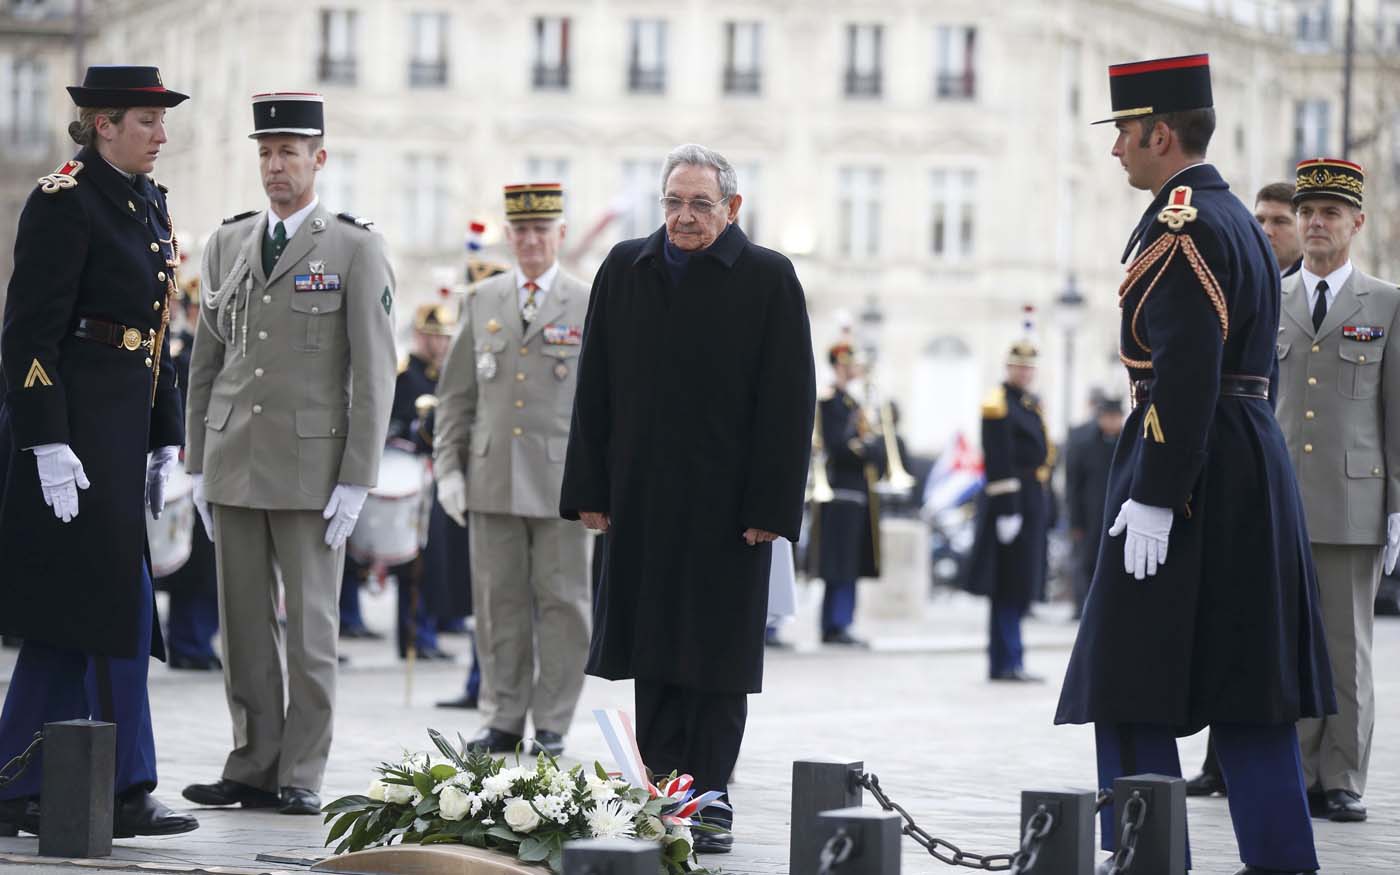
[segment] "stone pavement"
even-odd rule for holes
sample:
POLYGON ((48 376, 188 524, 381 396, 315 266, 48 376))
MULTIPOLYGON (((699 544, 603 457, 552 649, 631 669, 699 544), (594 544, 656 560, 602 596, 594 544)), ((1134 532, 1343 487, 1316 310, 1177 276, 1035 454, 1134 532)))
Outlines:
MULTIPOLYGON (((877 645, 870 653, 818 647, 813 629, 819 589, 803 587, 801 617, 784 632, 800 644, 795 651, 770 653, 764 694, 752 698, 748 732, 732 792, 737 814, 735 853, 705 859, 728 873, 786 873, 791 760, 820 755, 863 760, 891 795, 910 809, 930 832, 977 853, 1009 852, 1016 840, 1020 789, 1093 786, 1092 732, 1086 727, 1055 727, 1050 723, 1074 627, 1062 611, 1046 607, 1027 624, 1030 668, 1051 678, 1044 686, 993 685, 984 679, 985 601, 955 593, 930 602, 923 615, 862 626, 877 645)), ((475 713, 437 710, 432 701, 458 693, 465 671, 464 665, 418 665, 411 705, 406 706, 403 670, 386 642, 350 642, 351 664, 342 675, 335 741, 323 798, 364 791, 376 762, 428 746, 424 727, 471 735, 478 725, 475 713)), ((1381 618, 1376 635, 1378 719, 1368 803, 1372 817, 1366 825, 1315 823, 1324 872, 1335 875, 1400 872, 1400 636, 1400 619, 1381 618)), ((185 836, 117 841, 113 857, 99 866, 186 870, 232 867, 263 871, 296 870, 295 864, 257 859, 267 854, 292 860, 324 854, 321 820, 255 812, 199 810, 202 828, 185 836)), ((160 798, 188 810, 178 791, 187 783, 217 779, 231 737, 220 677, 168 670, 156 664, 152 672, 152 698, 161 772, 160 798)), ((1215 799, 1189 802, 1197 874, 1230 875, 1237 870, 1226 804, 1215 799)), ((579 717, 569 738, 569 754, 590 762, 607 751, 587 709, 631 706, 630 684, 588 680, 579 717)), ((0 862, 26 873, 61 868, 35 859, 36 838, 0 839, 0 862)), ((905 873, 953 872, 906 840, 905 873)), ((371 625, 389 630, 390 593, 366 602, 371 625)), ((1192 773, 1203 755, 1204 735, 1182 742, 1183 765, 1192 773)), ((0 655, 0 677, 8 678, 14 651, 0 655)), ((444 647, 462 649, 462 639, 445 638, 444 647)))

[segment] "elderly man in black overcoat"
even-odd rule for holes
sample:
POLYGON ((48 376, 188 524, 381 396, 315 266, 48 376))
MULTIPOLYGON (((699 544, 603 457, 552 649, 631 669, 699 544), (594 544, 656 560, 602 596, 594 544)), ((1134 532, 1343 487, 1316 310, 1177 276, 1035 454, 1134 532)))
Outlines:
MULTIPOLYGON (((1215 124, 1206 54, 1113 66, 1109 70, 1117 140, 1113 150, 1133 187, 1155 193, 1128 244, 1139 251, 1121 287, 1120 354, 1133 382, 1134 403, 1110 471, 1105 536, 1061 696, 1056 723, 1095 723, 1100 788, 1122 775, 1142 773, 1181 775, 1175 737, 1213 727, 1244 873, 1303 873, 1318 869, 1294 722, 1336 710, 1318 603, 1317 585, 1299 490, 1273 407, 1280 294, 1277 264, 1261 229, 1204 155, 1215 124)), ((1113 805, 1104 807, 1104 847, 1115 847, 1113 805)))
MULTIPOLYGON (((646 764, 654 773, 688 772, 697 792, 724 791, 740 750, 749 694, 761 691, 771 543, 779 535, 795 541, 800 527, 816 401, 813 357, 804 292, 788 259, 750 242, 735 221, 742 202, 733 168, 721 154, 690 144, 671 151, 661 179, 666 225, 647 238, 622 242, 611 251, 595 278, 585 329, 561 499, 561 515, 608 533, 609 548, 597 598, 587 673, 610 679, 635 679, 638 743, 646 764)), ((732 844, 731 832, 696 834, 697 852, 722 852, 732 844)))

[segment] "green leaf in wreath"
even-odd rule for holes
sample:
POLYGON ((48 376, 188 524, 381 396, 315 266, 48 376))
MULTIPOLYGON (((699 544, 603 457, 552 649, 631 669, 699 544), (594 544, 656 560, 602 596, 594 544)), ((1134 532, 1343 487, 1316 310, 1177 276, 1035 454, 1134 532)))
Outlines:
MULTIPOLYGON (((461 751, 466 751, 466 743, 462 744, 460 750, 453 747, 441 733, 436 730, 429 728, 428 735, 438 749, 443 754, 460 769, 466 769, 466 763, 461 751)), ((461 736, 459 732, 459 741, 461 736)))
POLYGON ((496 824, 487 829, 486 835, 517 845, 521 842, 523 837, 516 833, 508 827, 500 824, 496 824))
POLYGON ((517 854, 520 860, 533 863, 545 861, 549 856, 551 849, 551 844, 533 836, 527 836, 521 842, 517 854))
POLYGON ((431 777, 425 773, 415 773, 413 776, 413 785, 420 795, 426 799, 432 796, 432 791, 435 783, 431 777))
POLYGON ((363 810, 383 805, 383 802, 377 801, 363 795, 352 795, 340 798, 326 805, 322 810, 328 815, 334 815, 353 810, 363 810))
POLYGON ((428 794, 414 807, 415 814, 421 817, 438 811, 439 805, 438 797, 428 794))
POLYGON ((610 777, 600 762, 595 761, 594 766, 596 775, 600 780, 605 782, 611 779, 610 777))
POLYGON ((442 833, 435 833, 423 837, 419 843, 424 845, 433 844, 461 843, 458 836, 442 833))
POLYGON ((357 820, 363 816, 363 812, 349 812, 341 815, 337 823, 333 826, 328 835, 325 844, 327 846, 343 837, 350 828, 357 820))
POLYGON ((451 765, 443 764, 439 764, 434 766, 428 771, 433 780, 440 783, 449 779, 458 773, 458 769, 451 765))
POLYGON ((643 807, 641 813, 652 816, 659 816, 664 809, 670 804, 670 800, 664 797, 649 800, 643 807))
POLYGON ((678 839, 665 846, 664 851, 664 856, 667 861, 671 862, 682 863, 689 858, 691 849, 690 843, 682 839, 678 839))

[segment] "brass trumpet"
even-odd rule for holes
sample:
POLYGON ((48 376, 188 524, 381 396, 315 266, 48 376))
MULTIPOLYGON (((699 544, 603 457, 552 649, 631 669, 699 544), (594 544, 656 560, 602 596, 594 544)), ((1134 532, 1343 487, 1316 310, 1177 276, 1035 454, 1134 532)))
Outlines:
POLYGON ((887 484, 888 490, 901 494, 908 493, 916 484, 916 479, 908 473, 903 464, 896 433, 892 404, 888 400, 879 406, 881 429, 885 445, 887 463, 883 483, 887 484))
POLYGON ((824 504, 833 500, 834 495, 826 470, 826 455, 820 429, 820 411, 814 423, 811 458, 806 499, 810 503, 824 504))

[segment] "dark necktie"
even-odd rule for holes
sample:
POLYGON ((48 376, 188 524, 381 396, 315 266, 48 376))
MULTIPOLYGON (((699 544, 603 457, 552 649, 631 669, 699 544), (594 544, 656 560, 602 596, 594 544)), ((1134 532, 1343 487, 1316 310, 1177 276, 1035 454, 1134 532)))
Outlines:
POLYGON ((1316 289, 1316 300, 1312 312, 1312 320, 1315 332, 1319 331, 1326 315, 1327 309, 1327 296, 1328 286, 1327 281, 1323 280, 1318 282, 1316 289))
POLYGON ((286 228, 282 221, 278 221, 274 227, 272 236, 270 241, 265 239, 262 253, 263 259, 264 275, 270 275, 287 242, 286 228))

